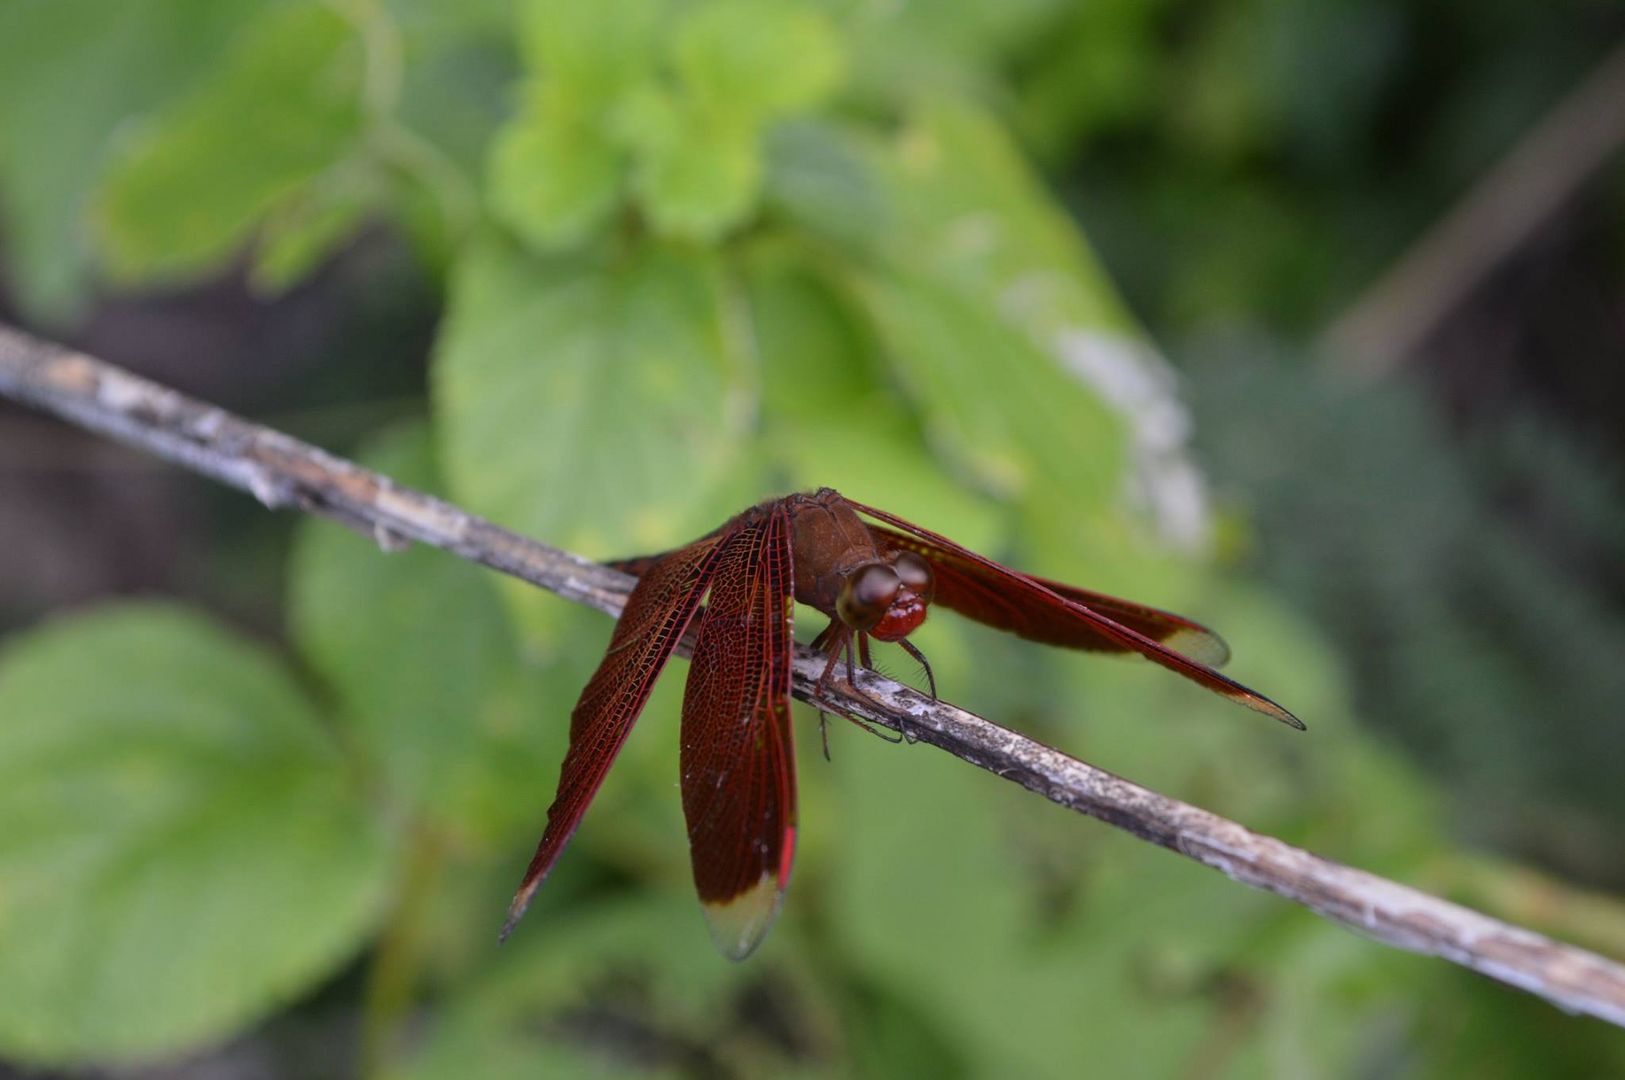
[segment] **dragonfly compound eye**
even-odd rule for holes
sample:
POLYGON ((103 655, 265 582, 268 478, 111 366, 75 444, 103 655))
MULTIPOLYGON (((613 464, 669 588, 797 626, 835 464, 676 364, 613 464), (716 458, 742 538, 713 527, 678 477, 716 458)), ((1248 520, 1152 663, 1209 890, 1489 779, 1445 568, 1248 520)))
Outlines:
POLYGON ((883 617, 902 586, 902 581, 898 573, 885 564, 873 563, 853 571, 845 580, 837 604, 837 610, 842 620, 855 629, 866 630, 874 625, 883 617))
POLYGON ((911 552, 902 552, 895 558, 894 569, 904 586, 925 602, 931 601, 934 589, 934 576, 928 561, 911 552))

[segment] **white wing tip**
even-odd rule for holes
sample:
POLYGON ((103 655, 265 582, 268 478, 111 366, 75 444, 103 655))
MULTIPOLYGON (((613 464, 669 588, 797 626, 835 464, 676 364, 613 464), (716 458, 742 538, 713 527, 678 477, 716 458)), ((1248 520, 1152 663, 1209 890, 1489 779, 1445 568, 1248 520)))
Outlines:
POLYGON ((763 874, 756 884, 727 901, 701 903, 710 933, 718 949, 731 960, 742 961, 751 954, 764 938, 778 915, 782 902, 784 891, 775 875, 771 872, 763 874))

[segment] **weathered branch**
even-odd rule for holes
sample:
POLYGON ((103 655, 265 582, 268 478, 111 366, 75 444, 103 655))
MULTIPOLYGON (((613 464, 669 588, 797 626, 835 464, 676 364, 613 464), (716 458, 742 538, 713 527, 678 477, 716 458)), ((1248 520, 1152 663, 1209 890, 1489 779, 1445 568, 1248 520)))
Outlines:
MULTIPOLYGON (((1062 804, 1218 870, 1239 882, 1279 894, 1361 934, 1396 947, 1445 958, 1542 997, 1562 1008, 1625 1026, 1625 966, 1371 874, 1342 866, 1122 779, 944 702, 937 702, 872 673, 862 673, 858 681, 880 707, 835 685, 834 694, 850 712, 891 729, 905 722, 911 735, 1062 804)), ((632 580, 619 572, 536 542, 273 430, 264 428, 103 363, 0 326, 0 393, 250 492, 269 508, 295 508, 334 519, 376 539, 386 551, 414 541, 432 545, 612 614, 618 614, 632 580)), ((803 648, 796 658, 794 693, 805 701, 821 669, 823 658, 803 648)))

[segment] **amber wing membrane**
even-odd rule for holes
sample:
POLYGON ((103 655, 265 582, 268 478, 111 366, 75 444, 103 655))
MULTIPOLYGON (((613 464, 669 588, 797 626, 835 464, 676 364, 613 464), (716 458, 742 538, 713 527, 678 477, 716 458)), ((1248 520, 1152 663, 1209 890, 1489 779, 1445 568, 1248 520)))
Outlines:
POLYGON ((550 808, 544 834, 512 903, 501 936, 509 935, 579 823, 652 691, 652 685, 684 634, 710 582, 726 537, 713 537, 672 552, 648 566, 627 601, 604 658, 576 704, 571 717, 570 744, 562 766, 556 797, 550 808))
POLYGON ((641 577, 656 563, 668 553, 663 553, 655 555, 639 556, 615 560, 605 560, 603 565, 622 571, 636 577, 641 577))
MULTIPOLYGON (((1079 620, 1072 611, 1054 605, 1035 605, 1021 595, 1014 595, 975 563, 942 550, 930 542, 891 529, 872 527, 884 546, 916 552, 933 564, 936 577, 935 602, 983 623, 1038 643, 1108 653, 1136 653, 1139 648, 1105 632, 1097 625, 1079 620)), ((1006 569, 1062 597, 1208 667, 1222 666, 1230 657, 1228 646, 1212 630, 1174 613, 1006 569)))
POLYGON ((681 737, 681 784, 694 879, 715 942, 728 957, 741 960, 758 945, 776 917, 791 868, 796 822, 795 773, 790 725, 793 565, 787 509, 778 503, 722 542, 685 689, 681 737))
POLYGON ((853 508, 894 528, 874 530, 882 543, 918 553, 932 565, 936 578, 934 602, 983 623, 1035 641, 1084 649, 1134 652, 1225 697, 1296 728, 1305 727, 1293 714, 1268 698, 1214 671, 1201 657, 1222 660, 1229 655, 1222 642, 1199 625, 1153 609, 1063 586, 1023 575, 971 551, 942 536, 883 511, 853 501, 853 508))
MULTIPOLYGON (((1055 593, 1208 667, 1217 668, 1228 662, 1231 655, 1229 647, 1217 633, 1202 625, 1171 612, 1034 576, 1024 575, 1055 593)), ((1030 638, 1048 644, 1109 652, 1123 651, 1127 647, 1096 632, 1091 644, 1085 631, 1076 644, 1065 640, 1050 641, 1039 637, 1030 638)))

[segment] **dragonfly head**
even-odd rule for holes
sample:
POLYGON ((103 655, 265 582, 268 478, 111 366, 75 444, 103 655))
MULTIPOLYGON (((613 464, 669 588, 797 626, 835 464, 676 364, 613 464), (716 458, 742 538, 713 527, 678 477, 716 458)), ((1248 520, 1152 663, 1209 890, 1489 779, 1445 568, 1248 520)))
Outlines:
POLYGON ((907 551, 892 553, 886 560, 866 563, 855 567, 845 578, 837 601, 837 612, 844 623, 883 641, 897 641, 906 637, 924 621, 933 590, 933 576, 930 566, 919 556, 907 551))

